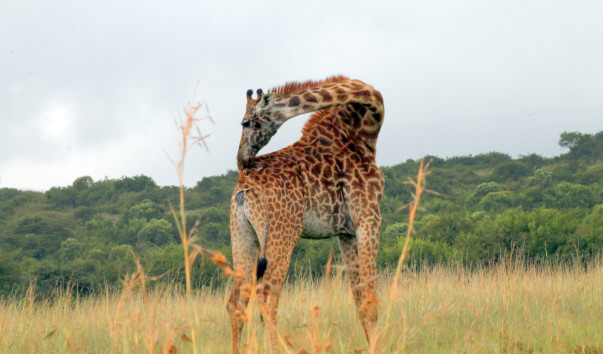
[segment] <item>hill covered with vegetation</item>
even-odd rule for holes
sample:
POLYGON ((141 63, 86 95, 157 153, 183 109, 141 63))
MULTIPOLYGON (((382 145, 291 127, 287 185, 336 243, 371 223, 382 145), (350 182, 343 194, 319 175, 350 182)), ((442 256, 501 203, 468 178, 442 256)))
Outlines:
MULTIPOLYGON (((496 263, 506 257, 522 257, 531 262, 563 263, 579 261, 585 263, 603 253, 603 131, 596 134, 562 133, 558 144, 569 149, 567 153, 551 159, 532 154, 514 159, 498 152, 444 159, 432 156, 425 157, 431 164, 426 187, 437 192, 422 199, 423 211, 418 214, 416 238, 412 241, 410 259, 415 264, 451 263, 469 267, 496 263)), ((0 189, 0 296, 20 291, 35 280, 37 291, 43 295, 49 295, 66 286, 72 286, 80 295, 93 293, 118 284, 124 275, 135 269, 134 253, 149 275, 164 275, 159 282, 183 283, 182 252, 169 204, 177 205, 179 192, 177 187, 160 187, 149 177, 139 176, 97 181, 85 176, 75 180, 71 186, 53 188, 44 193, 6 188, 0 189)), ((199 219, 198 236, 203 247, 230 255, 229 216, 230 197, 237 180, 237 171, 230 171, 224 175, 204 178, 194 187, 185 189, 187 216, 190 227, 199 219)), ((420 162, 409 160, 398 165, 381 168, 387 180, 382 206, 383 222, 378 264, 382 268, 395 264, 401 252, 407 217, 404 207, 411 199, 410 188, 405 182, 416 174, 420 162)), ((338 253, 336 240, 318 241, 301 240, 294 251, 291 277, 308 272, 320 275, 331 251, 338 253)), ((202 260, 194 265, 193 280, 196 287, 225 282, 217 266, 202 260)))

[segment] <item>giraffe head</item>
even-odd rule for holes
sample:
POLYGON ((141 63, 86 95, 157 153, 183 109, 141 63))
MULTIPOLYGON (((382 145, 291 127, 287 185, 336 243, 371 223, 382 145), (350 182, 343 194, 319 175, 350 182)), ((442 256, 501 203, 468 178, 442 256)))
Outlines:
POLYGON ((257 89, 257 99, 252 98, 253 91, 251 89, 247 91, 247 98, 246 111, 242 121, 242 134, 237 156, 237 165, 240 170, 253 166, 255 156, 259 150, 265 146, 276 132, 282 123, 274 119, 271 109, 274 103, 275 93, 264 94, 261 89, 257 89))

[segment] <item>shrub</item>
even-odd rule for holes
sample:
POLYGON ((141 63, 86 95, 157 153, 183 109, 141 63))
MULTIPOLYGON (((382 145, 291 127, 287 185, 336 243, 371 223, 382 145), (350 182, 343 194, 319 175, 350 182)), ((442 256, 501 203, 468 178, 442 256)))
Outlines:
POLYGON ((507 191, 501 191, 497 192, 492 192, 488 193, 485 197, 480 200, 478 207, 483 210, 490 211, 500 211, 517 206, 518 204, 518 197, 514 193, 507 191))
POLYGON ((491 176, 494 181, 503 182, 511 180, 515 181, 525 176, 529 175, 531 171, 529 167, 525 163, 516 160, 504 162, 495 166, 492 172, 491 176))

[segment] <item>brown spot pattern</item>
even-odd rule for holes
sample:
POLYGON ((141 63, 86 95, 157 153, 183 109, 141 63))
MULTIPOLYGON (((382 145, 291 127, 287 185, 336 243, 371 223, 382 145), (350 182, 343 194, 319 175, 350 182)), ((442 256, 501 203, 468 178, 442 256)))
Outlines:
POLYGON ((306 93, 301 97, 307 102, 317 103, 318 102, 317 97, 310 93, 306 93))
POLYGON ((289 107, 295 107, 299 105, 301 101, 299 97, 295 96, 294 96, 289 99, 288 104, 289 107))
MULTIPOLYGON (((377 90, 359 81, 340 78, 307 84, 290 83, 274 91, 279 95, 289 95, 273 105, 273 112, 267 112, 267 119, 285 120, 291 118, 288 112, 299 114, 315 110, 303 130, 301 139, 294 144, 275 152, 255 158, 253 167, 241 170, 231 205, 231 231, 234 271, 246 275, 235 279, 227 306, 230 320, 233 353, 238 351, 243 322, 240 316, 248 304, 241 290, 252 279, 258 255, 267 259, 267 268, 259 284, 258 298, 265 310, 266 321, 275 325, 278 300, 287 272, 293 247, 300 237, 337 237, 351 284, 355 305, 369 343, 376 327, 377 312, 375 282, 376 278, 376 258, 381 222, 380 206, 384 185, 383 175, 375 163, 376 143, 383 119, 383 98, 377 90), (234 197, 238 193, 244 193, 243 201, 234 197), (335 96, 339 105, 332 106, 335 96)), ((269 327, 269 338, 273 351, 278 349, 278 334, 269 327)), ((271 132, 258 131, 266 136, 271 132)))

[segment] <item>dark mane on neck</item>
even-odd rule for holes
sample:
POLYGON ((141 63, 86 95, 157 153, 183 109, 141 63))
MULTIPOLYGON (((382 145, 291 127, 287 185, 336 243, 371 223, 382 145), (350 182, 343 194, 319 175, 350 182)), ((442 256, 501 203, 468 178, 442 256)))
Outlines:
POLYGON ((268 92, 274 93, 278 96, 286 95, 300 91, 306 89, 333 83, 349 80, 350 79, 346 77, 341 75, 329 77, 323 80, 315 81, 296 82, 298 81, 288 82, 282 86, 271 88, 268 92))

